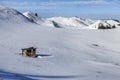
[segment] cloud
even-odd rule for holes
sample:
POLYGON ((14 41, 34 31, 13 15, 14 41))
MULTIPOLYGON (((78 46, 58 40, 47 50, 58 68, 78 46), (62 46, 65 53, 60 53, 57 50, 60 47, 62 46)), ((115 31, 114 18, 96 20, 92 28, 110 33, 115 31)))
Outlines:
POLYGON ((19 2, 5 1, 4 0, 0 2, 0 5, 5 6, 55 6, 59 5, 57 6, 62 5, 101 5, 110 4, 110 2, 103 0, 97 0, 83 1, 61 1, 53 2, 55 1, 51 2, 19 2))

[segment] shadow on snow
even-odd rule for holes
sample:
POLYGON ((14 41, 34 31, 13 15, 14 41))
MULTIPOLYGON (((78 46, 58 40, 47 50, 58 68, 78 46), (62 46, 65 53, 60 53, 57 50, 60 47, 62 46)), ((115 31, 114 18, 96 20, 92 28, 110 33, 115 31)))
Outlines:
POLYGON ((22 74, 9 72, 2 70, 0 70, 0 80, 5 80, 3 79, 7 80, 5 79, 10 80, 42 80, 43 78, 46 79, 44 78, 49 79, 66 79, 77 78, 80 76, 75 76, 69 75, 65 76, 59 75, 60 76, 48 75, 34 75, 22 74))

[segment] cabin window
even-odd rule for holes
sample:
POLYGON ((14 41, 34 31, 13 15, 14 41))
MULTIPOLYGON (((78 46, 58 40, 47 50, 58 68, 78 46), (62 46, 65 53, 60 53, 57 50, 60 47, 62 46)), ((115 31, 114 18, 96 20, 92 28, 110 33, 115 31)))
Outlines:
POLYGON ((27 50, 27 52, 31 53, 31 50, 27 50))
POLYGON ((35 51, 35 49, 32 50, 35 51))

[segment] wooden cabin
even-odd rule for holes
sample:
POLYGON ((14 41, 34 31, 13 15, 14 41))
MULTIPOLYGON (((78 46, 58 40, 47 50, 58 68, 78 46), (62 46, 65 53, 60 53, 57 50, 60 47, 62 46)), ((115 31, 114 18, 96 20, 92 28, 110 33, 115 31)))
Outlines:
POLYGON ((22 55, 30 57, 36 57, 36 48, 32 47, 28 47, 30 48, 26 48, 22 49, 22 55))

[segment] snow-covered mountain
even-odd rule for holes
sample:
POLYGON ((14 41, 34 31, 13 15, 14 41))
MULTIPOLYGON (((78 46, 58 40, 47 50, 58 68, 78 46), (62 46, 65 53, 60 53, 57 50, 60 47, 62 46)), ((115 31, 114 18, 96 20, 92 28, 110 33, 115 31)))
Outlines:
POLYGON ((96 22, 89 26, 90 28, 101 29, 109 29, 117 27, 119 27, 120 25, 119 26, 120 23, 114 20, 97 20, 96 22))
POLYGON ((0 22, 2 26, 3 24, 1 23, 4 23, 3 20, 7 22, 5 23, 14 24, 18 24, 18 23, 20 24, 28 22, 31 23, 35 23, 41 26, 53 27, 60 28, 70 28, 77 29, 75 28, 79 29, 77 28, 82 29, 96 29, 100 28, 100 25, 104 26, 105 28, 109 27, 107 28, 112 28, 113 26, 117 27, 120 26, 120 23, 118 21, 114 20, 94 20, 82 18, 76 17, 67 18, 65 17, 56 17, 48 18, 44 18, 38 17, 40 16, 36 13, 32 13, 30 12, 20 13, 20 12, 13 9, 8 8, 4 7, 0 7, 0 22))
POLYGON ((87 29, 100 29, 100 25, 103 25, 103 29, 104 28, 108 29, 106 28, 112 28, 113 26, 118 27, 120 23, 118 21, 112 20, 94 20, 82 18, 76 17, 67 18, 65 17, 59 17, 45 18, 47 19, 43 18, 40 18, 37 14, 37 13, 36 13, 27 12, 23 13, 26 17, 38 24, 45 26, 53 27, 62 28, 72 28, 87 29))
POLYGON ((36 13, 27 12, 23 13, 23 14, 13 9, 8 8, 4 7, 0 7, 0 21, 2 26, 3 20, 6 21, 6 22, 11 24, 11 23, 13 24, 18 23, 20 24, 26 22, 30 22, 38 24, 42 26, 54 27, 61 28, 74 28, 85 29, 83 28, 88 29, 98 29, 100 25, 100 24, 106 26, 104 27, 108 27, 108 26, 112 28, 113 24, 114 25, 117 27, 118 27, 120 23, 114 20, 95 20, 97 21, 93 20, 87 19, 76 17, 67 18, 63 17, 58 17, 48 18, 44 18, 38 17, 40 16, 36 13))
POLYGON ((23 15, 27 17, 29 19, 38 24, 42 26, 54 27, 53 23, 52 22, 40 17, 37 13, 27 12, 23 13, 23 15))
POLYGON ((36 23, 41 25, 48 26, 48 25, 52 27, 63 28, 70 28, 68 27, 75 28, 80 28, 88 26, 94 22, 95 21, 89 20, 91 19, 86 19, 75 17, 68 18, 62 17, 58 17, 48 18, 44 19, 46 18, 40 18, 37 14, 37 13, 26 12, 22 14, 25 16, 36 23))
POLYGON ((62 28, 70 28, 68 27, 73 28, 84 28, 85 26, 85 28, 92 24, 94 21, 93 21, 89 19, 80 18, 76 17, 67 18, 63 17, 59 17, 47 18, 40 18, 37 14, 37 13, 26 12, 22 14, 34 22, 40 25, 53 27, 62 28))
POLYGON ((9 22, 13 22, 17 23, 24 22, 30 22, 32 20, 30 20, 21 13, 13 9, 5 7, 0 6, 0 21, 4 21, 2 20, 9 22))
MULTIPOLYGON (((103 30, 89 30, 89 26, 87 25, 92 25, 91 29, 95 26, 99 25, 99 23, 102 23, 106 25, 106 21, 92 21, 88 19, 78 18, 75 17, 71 18, 61 18, 59 17, 47 19, 41 19, 43 20, 41 24, 36 23, 34 19, 29 19, 32 17, 26 17, 20 13, 15 10, 7 8, 0 8, 0 80, 120 80, 120 36, 119 38, 120 31, 120 27, 116 28, 117 29, 103 30), (19 54, 23 51, 20 49, 27 48, 29 47, 36 47, 37 49, 37 55, 41 55, 40 56, 39 58, 31 58, 20 55, 19 54), (47 26, 49 22, 55 27, 69 27, 69 26, 73 27, 73 28, 77 26, 77 23, 81 28, 82 26, 87 27, 88 30, 85 29, 62 29, 45 27, 47 26), (48 23, 45 22, 48 21, 48 23)), ((107 20, 107 23, 110 23, 110 25, 118 24, 118 22, 114 22, 113 20, 107 20)))
POLYGON ((48 18, 47 20, 55 22, 60 26, 63 27, 69 27, 78 28, 82 28, 87 27, 93 23, 95 21, 93 21, 89 19, 85 19, 77 17, 66 18, 64 17, 55 17, 51 18, 48 18))

